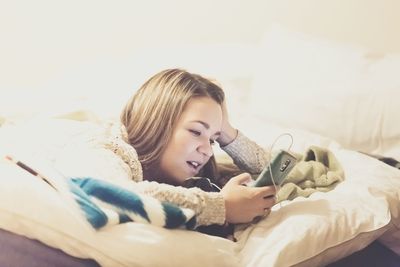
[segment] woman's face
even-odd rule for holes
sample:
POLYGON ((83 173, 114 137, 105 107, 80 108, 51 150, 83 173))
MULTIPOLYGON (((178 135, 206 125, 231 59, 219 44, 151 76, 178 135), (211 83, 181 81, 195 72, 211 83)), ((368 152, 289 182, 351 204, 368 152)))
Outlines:
POLYGON ((215 101, 208 97, 199 97, 190 99, 183 112, 179 118, 174 129, 170 140, 164 152, 161 156, 159 170, 161 181, 176 185, 181 185, 185 179, 195 176, 208 161, 213 154, 212 145, 219 135, 222 125, 222 110, 220 105, 215 101))

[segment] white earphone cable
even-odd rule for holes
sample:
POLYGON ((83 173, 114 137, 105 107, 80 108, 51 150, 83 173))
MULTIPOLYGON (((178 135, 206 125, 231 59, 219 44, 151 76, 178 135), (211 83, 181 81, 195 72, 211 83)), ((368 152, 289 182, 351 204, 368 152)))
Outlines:
POLYGON ((273 176, 272 168, 271 164, 272 154, 273 148, 276 143, 281 137, 286 136, 290 137, 291 141, 291 142, 288 148, 287 149, 288 152, 290 152, 290 150, 293 144, 293 136, 289 133, 284 133, 280 135, 274 140, 274 141, 271 145, 269 149, 268 155, 269 157, 269 166, 271 177, 273 184, 274 187, 276 192, 278 192, 278 189, 273 176))

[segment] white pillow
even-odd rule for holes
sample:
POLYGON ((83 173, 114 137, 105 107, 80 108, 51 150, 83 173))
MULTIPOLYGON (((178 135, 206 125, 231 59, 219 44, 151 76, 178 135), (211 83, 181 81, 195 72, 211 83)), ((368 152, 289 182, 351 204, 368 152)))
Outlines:
POLYGON ((278 26, 267 33, 260 49, 259 60, 249 103, 254 114, 259 117, 282 126, 307 130, 336 140, 346 148, 400 158, 400 153, 393 147, 399 147, 400 127, 398 116, 398 100, 400 96, 400 55, 374 55, 362 48, 317 38, 304 34, 290 31, 278 26))
MULTIPOLYGON (((95 232, 87 223, 83 217, 79 217, 71 211, 71 207, 50 187, 45 183, 19 168, 0 161, 0 178, 4 186, 0 186, 0 228, 34 239, 38 239, 49 246, 58 248, 70 255, 81 258, 93 258, 102 266, 114 267, 119 266, 175 266, 184 265, 201 267, 214 265, 221 266, 238 266, 238 260, 234 255, 234 243, 225 239, 204 235, 196 232, 183 230, 169 230, 156 226, 132 223, 127 223, 105 228, 95 232)), ((93 162, 93 164, 106 164, 106 162, 93 162)))
MULTIPOLYGON (((241 260, 244 266, 322 266, 346 256, 367 246, 374 240, 381 237, 381 241, 388 247, 398 253, 399 233, 400 220, 399 216, 400 198, 398 191, 400 187, 400 171, 393 168, 375 159, 359 153, 343 149, 339 144, 330 138, 298 129, 281 127, 257 117, 245 116, 243 113, 241 117, 235 117, 235 125, 248 136, 266 149, 270 149, 271 145, 275 142, 273 149, 288 149, 291 143, 289 136, 283 136, 276 141, 281 134, 288 133, 293 136, 293 143, 290 149, 298 153, 304 152, 309 146, 314 145, 327 148, 336 155, 344 170, 346 178, 339 186, 330 192, 313 194, 309 199, 298 198, 293 201, 283 203, 283 208, 274 207, 275 211, 265 220, 244 230, 239 228, 238 236, 241 260)), ((219 150, 217 156, 221 156, 219 150)))
POLYGON ((331 149, 341 163, 347 178, 333 190, 326 193, 319 192, 313 194, 308 198, 297 198, 292 201, 286 201, 273 207, 273 211, 268 218, 254 225, 237 231, 237 235, 242 266, 325 266, 330 263, 355 252, 365 247, 388 230, 392 231, 400 226, 400 219, 398 215, 400 211, 398 188, 400 188, 400 171, 374 159, 358 153, 342 149, 331 149))

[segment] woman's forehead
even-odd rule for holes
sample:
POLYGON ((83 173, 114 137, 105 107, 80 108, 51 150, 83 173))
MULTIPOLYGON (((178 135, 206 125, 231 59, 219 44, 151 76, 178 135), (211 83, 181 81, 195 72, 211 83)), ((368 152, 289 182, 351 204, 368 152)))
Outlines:
POLYGON ((211 98, 207 97, 200 97, 196 98, 193 98, 189 100, 182 113, 180 120, 187 122, 199 122, 203 124, 209 128, 220 128, 222 121, 222 109, 220 105, 215 101, 211 98))

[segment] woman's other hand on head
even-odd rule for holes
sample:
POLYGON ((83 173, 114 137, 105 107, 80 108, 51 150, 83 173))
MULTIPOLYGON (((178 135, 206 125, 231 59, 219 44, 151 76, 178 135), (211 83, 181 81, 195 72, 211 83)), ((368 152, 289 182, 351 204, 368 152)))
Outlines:
POLYGON ((221 107, 223 116, 221 132, 220 136, 218 137, 216 141, 218 142, 220 146, 225 146, 232 142, 236 137, 238 133, 237 129, 233 128, 231 124, 230 124, 226 101, 224 101, 221 107))
POLYGON ((247 223, 252 221, 255 217, 262 216, 269 214, 271 208, 275 203, 275 189, 273 186, 261 187, 248 187, 244 185, 251 180, 251 175, 244 173, 230 179, 228 183, 222 188, 221 192, 225 200, 226 212, 226 221, 230 223, 247 223))

